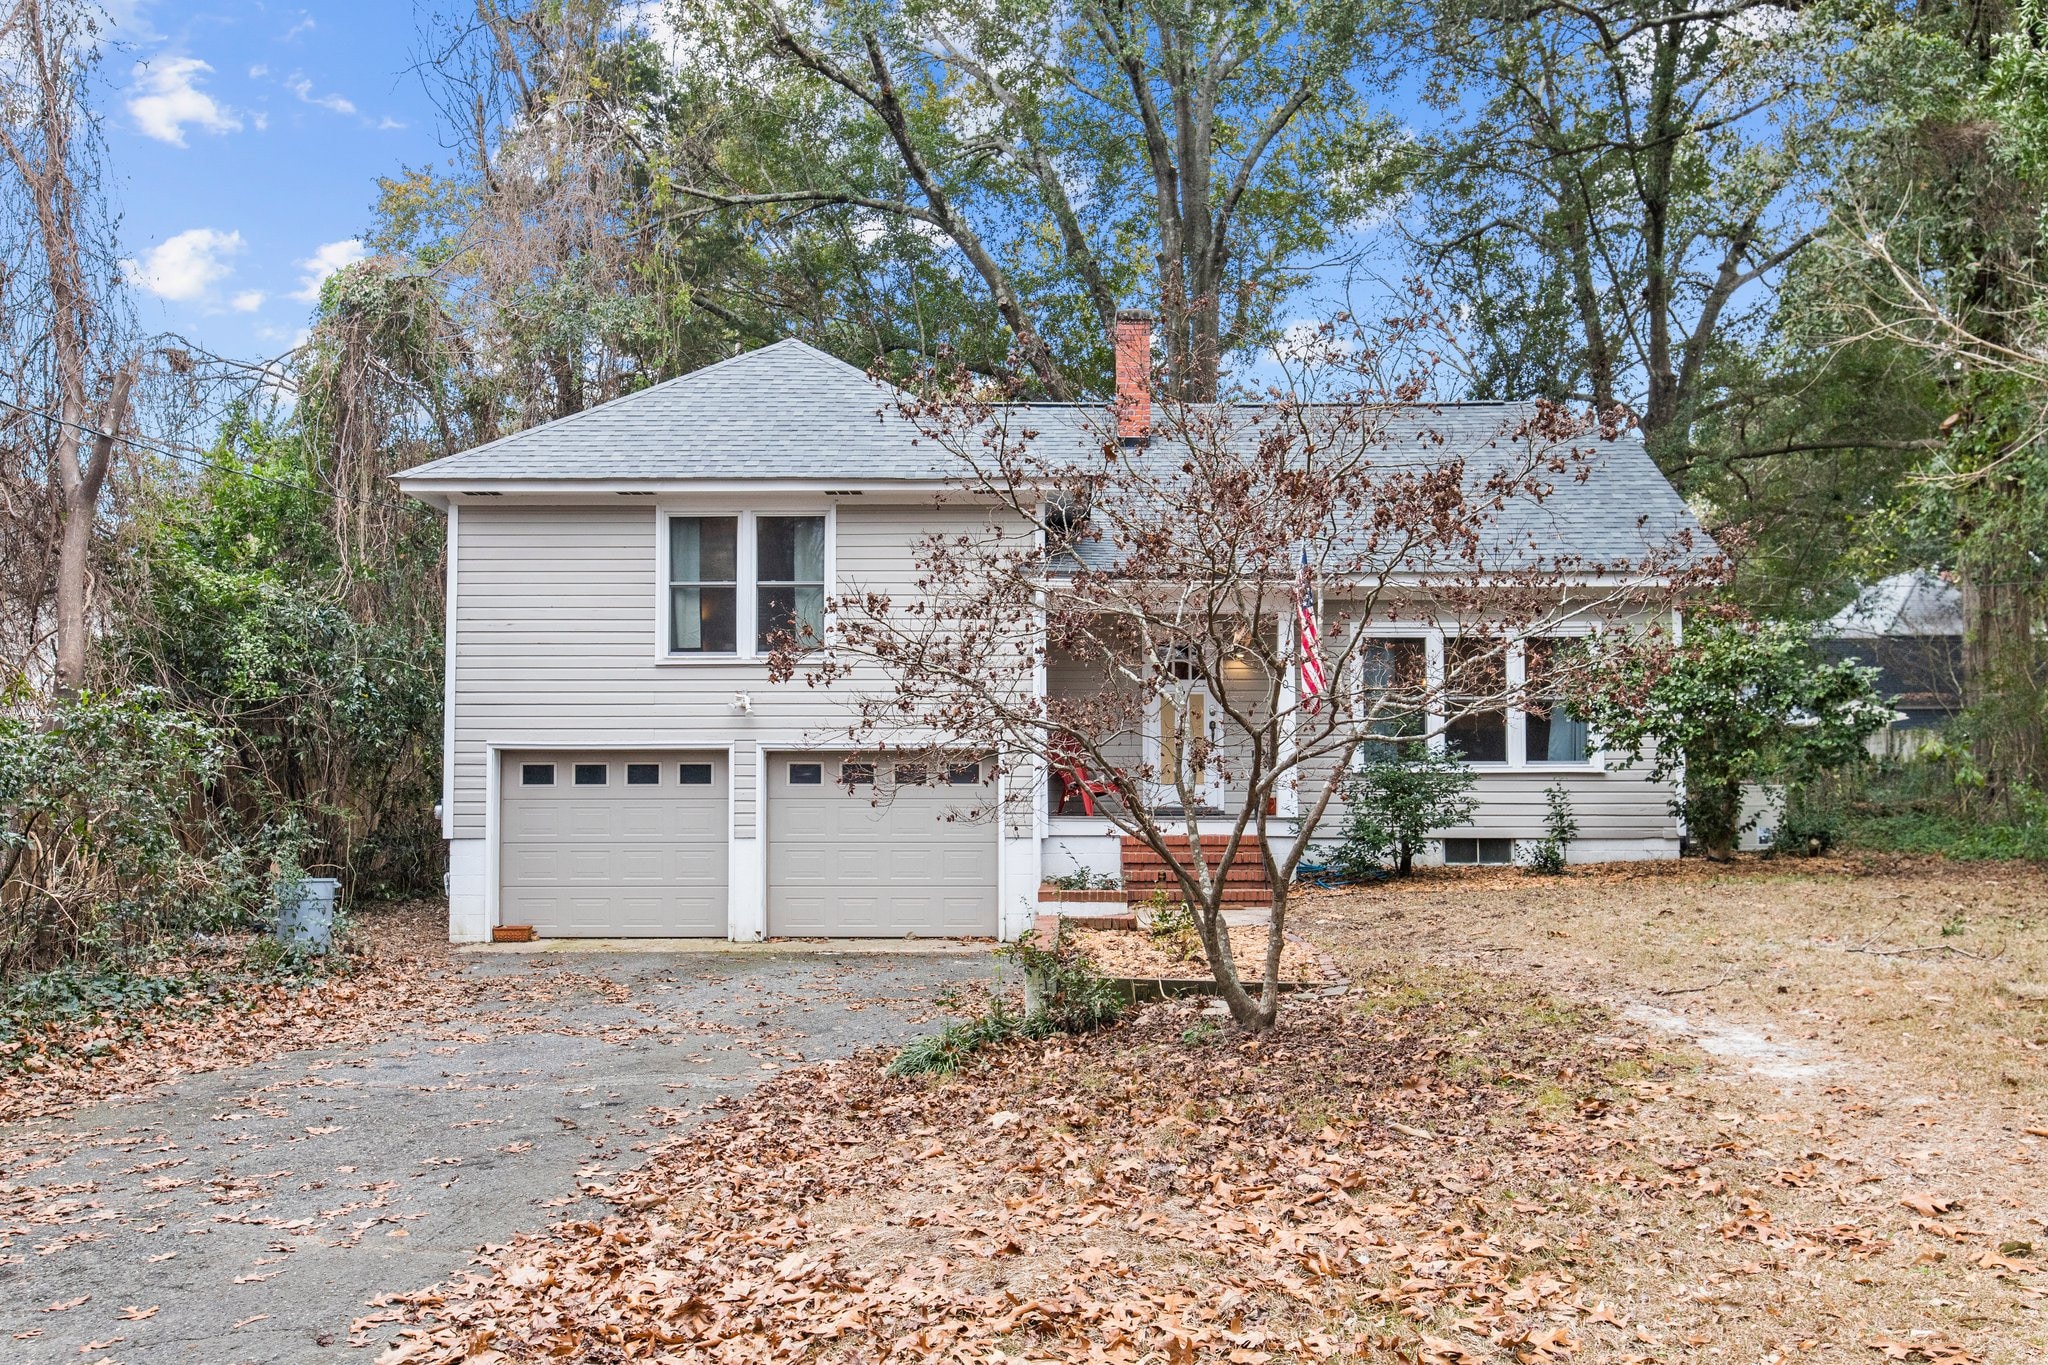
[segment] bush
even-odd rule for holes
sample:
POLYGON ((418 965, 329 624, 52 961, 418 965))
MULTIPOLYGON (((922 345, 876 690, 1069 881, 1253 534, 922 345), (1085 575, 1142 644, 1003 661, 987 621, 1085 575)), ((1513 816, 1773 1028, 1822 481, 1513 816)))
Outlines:
POLYGON ((1410 758, 1370 761, 1344 779, 1341 796, 1347 806, 1342 843, 1327 855, 1328 866, 1347 879, 1364 879, 1391 865, 1397 876, 1410 876, 1415 856, 1429 845, 1428 831, 1469 821, 1478 804, 1471 792, 1478 775, 1455 756, 1418 752, 1410 758))
POLYGON ((1852 663, 1823 664, 1815 658, 1807 629, 1790 623, 1717 622, 1704 617, 1688 623, 1685 644, 1666 658, 1591 654, 1591 668, 1577 681, 1573 709, 1593 722, 1608 749, 1638 761, 1648 755, 1654 781, 1683 777, 1682 795, 1673 803, 1691 838, 1710 858, 1726 859, 1749 826, 1740 815, 1745 784, 1800 784, 1863 759, 1865 738, 1887 724, 1892 711, 1875 694, 1875 671, 1852 663))
POLYGON ((886 1070, 889 1076, 954 1075, 972 1056, 1020 1037, 1043 1038, 1056 1033, 1081 1033, 1107 1026, 1121 1018, 1127 1003, 1118 987, 1080 956, 1063 956, 1058 941, 1049 949, 1039 944, 1035 930, 996 950, 999 957, 1017 962, 1029 982, 1028 997, 1036 1000, 1029 1012, 1021 1015, 999 994, 992 993, 984 1010, 969 1020, 948 1025, 937 1034, 917 1040, 901 1049, 886 1070))
POLYGON ((1910 760, 1867 763, 1794 787, 1788 794, 1785 830, 1778 842, 1789 853, 1796 838, 1822 837, 1825 846, 1909 854, 1933 854, 1959 859, 2048 859, 2048 796, 2017 783, 1995 796, 1990 795, 1967 745, 1939 741, 1931 744, 1910 760))
POLYGON ((1185 901, 1169 898, 1164 891, 1155 891, 1147 902, 1146 929, 1153 944, 1185 961, 1193 961, 1202 950, 1192 908, 1185 901))
POLYGON ((1565 870, 1569 843, 1579 835, 1579 826, 1570 802, 1568 790, 1559 782, 1546 789, 1546 837, 1531 849, 1527 863, 1530 871, 1547 875, 1560 875, 1565 870))
POLYGON ((1085 867, 1079 867, 1072 872, 1057 875, 1047 879, 1046 884, 1056 889, 1078 891, 1094 890, 1114 890, 1121 887, 1121 879, 1114 874, 1096 873, 1085 867))
POLYGON ((18 685, 0 719, 0 979, 72 962, 108 962, 148 951, 168 937, 256 924, 268 916, 280 880, 296 879, 304 828, 291 820, 263 827, 214 809, 207 797, 226 764, 220 732, 198 717, 161 706, 161 695, 144 688, 119 697, 86 695, 70 701, 36 702, 18 685))

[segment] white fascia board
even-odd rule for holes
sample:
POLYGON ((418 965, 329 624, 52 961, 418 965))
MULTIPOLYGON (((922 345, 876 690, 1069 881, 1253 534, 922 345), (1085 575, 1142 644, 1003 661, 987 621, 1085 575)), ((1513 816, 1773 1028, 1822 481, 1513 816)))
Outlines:
POLYGON ((853 480, 824 476, 801 479, 567 479, 409 478, 400 474, 394 479, 405 494, 444 507, 450 498, 470 493, 488 493, 511 499, 542 498, 556 503, 566 498, 587 498, 597 502, 613 497, 740 496, 785 493, 861 496, 877 494, 905 494, 922 497, 933 493, 971 493, 957 482, 946 480, 853 480))

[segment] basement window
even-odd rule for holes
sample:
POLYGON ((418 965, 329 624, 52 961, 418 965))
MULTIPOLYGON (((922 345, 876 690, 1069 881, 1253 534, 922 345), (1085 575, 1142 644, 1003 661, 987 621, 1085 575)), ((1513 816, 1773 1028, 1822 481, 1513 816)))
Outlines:
POLYGON ((1453 865, 1506 865, 1513 863, 1514 841, 1510 838, 1445 838, 1443 842, 1445 864, 1453 865))

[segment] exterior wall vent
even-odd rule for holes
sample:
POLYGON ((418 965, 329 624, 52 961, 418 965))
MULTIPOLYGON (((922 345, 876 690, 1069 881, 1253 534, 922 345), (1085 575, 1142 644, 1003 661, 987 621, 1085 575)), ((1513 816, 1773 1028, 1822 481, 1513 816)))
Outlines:
POLYGON ((492 498, 501 497, 502 493, 498 491, 482 490, 468 490, 463 493, 463 497, 474 498, 492 498))

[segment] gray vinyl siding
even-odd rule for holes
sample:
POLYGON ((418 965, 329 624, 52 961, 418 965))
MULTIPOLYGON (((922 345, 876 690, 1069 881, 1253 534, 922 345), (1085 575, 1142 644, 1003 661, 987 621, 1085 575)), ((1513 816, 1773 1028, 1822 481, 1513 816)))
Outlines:
MULTIPOLYGON (((753 747, 798 748, 827 744, 848 719, 849 690, 809 688, 801 678, 770 685, 764 663, 744 661, 662 662, 657 655, 662 597, 657 579, 657 518, 685 506, 633 504, 528 507, 465 503, 461 510, 454 650, 454 834, 458 839, 484 836, 487 746, 680 748, 733 745, 732 804, 735 833, 752 838, 759 811, 753 747), (741 715, 731 704, 737 691, 749 693, 753 710, 741 715)), ((836 505, 833 593, 868 588, 907 594, 915 577, 912 544, 928 530, 986 528, 987 511, 969 506, 941 508, 847 499, 836 505)))

